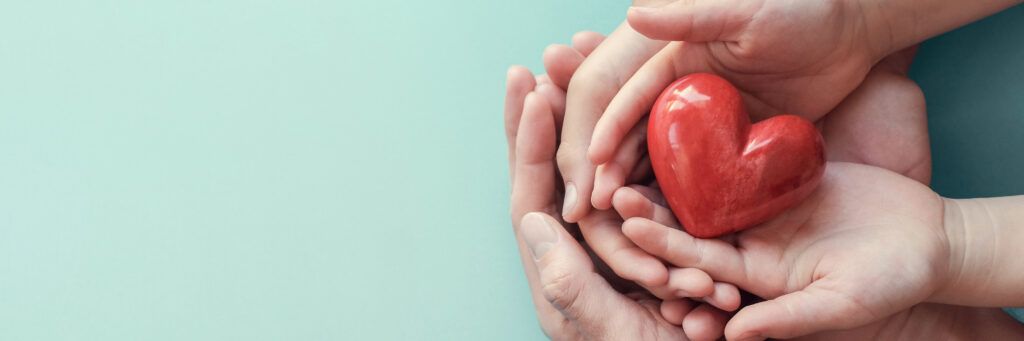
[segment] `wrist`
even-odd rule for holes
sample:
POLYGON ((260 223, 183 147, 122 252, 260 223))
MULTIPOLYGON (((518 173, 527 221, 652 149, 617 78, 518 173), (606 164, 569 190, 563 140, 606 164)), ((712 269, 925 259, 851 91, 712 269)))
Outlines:
POLYGON ((943 228, 947 238, 949 254, 947 269, 940 277, 938 288, 929 300, 933 302, 974 306, 1003 307, 1024 305, 1024 295, 1021 291, 1020 283, 1024 283, 1024 262, 1020 261, 1019 250, 1024 241, 1024 196, 976 199, 944 199, 943 228))
POLYGON ((963 274, 964 264, 967 260, 965 253, 966 244, 964 240, 966 235, 963 209, 956 199, 942 198, 943 203, 942 222, 942 231, 945 236, 946 246, 948 251, 944 271, 938 274, 938 288, 928 300, 929 302, 944 303, 950 303, 959 297, 957 290, 961 285, 963 274))

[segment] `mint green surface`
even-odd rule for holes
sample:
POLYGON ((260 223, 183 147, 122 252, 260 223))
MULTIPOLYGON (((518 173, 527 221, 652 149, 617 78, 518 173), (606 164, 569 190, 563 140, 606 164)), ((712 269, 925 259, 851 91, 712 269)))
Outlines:
MULTIPOLYGON (((622 18, 626 4, 579 1, 183 1, 7 1, 0 4, 0 340, 541 340, 515 249, 507 212, 507 169, 501 115, 505 69, 518 62, 539 71, 541 49, 551 42, 565 42, 579 28, 609 32, 622 18)), ((1010 38, 1024 32, 1021 10, 926 45, 914 74, 923 81, 933 109, 935 142, 938 186, 959 194, 1024 192, 1022 157, 1012 154, 1023 141, 1022 47, 1010 38), (965 76, 981 86, 956 86, 965 76)))

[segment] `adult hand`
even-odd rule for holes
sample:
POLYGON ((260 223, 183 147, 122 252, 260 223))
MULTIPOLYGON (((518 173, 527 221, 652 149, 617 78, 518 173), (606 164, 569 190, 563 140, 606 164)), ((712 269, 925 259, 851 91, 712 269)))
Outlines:
POLYGON ((891 52, 878 39, 886 34, 875 21, 875 16, 855 1, 710 1, 706 0, 688 1, 679 0, 648 7, 631 7, 627 19, 634 29, 652 39, 675 41, 653 57, 623 85, 594 129, 588 156, 596 165, 610 161, 625 136, 647 111, 665 86, 682 76, 697 72, 710 72, 726 78, 740 89, 752 115, 761 118, 783 112, 802 116, 814 122, 830 111, 858 86, 875 63, 891 52))
MULTIPOLYGON (((605 340, 634 339, 639 340, 684 339, 683 330, 661 318, 657 301, 641 296, 626 296, 615 290, 609 282, 596 271, 595 265, 587 251, 556 218, 560 212, 557 169, 555 164, 556 128, 555 117, 550 104, 536 92, 522 91, 533 77, 525 77, 516 69, 510 70, 508 91, 511 98, 523 94, 523 104, 517 106, 514 98, 508 101, 506 107, 506 122, 515 123, 517 128, 507 128, 512 180, 511 212, 520 252, 542 328, 554 340, 605 340)), ((614 213, 596 213, 594 220, 604 216, 615 218, 614 213)))
MULTIPOLYGON (((658 293, 671 301, 662 305, 661 312, 670 324, 683 327, 688 336, 695 340, 715 339, 721 336, 727 314, 710 305, 735 310, 739 303, 738 290, 730 284, 713 283, 707 273, 694 269, 671 269, 672 280, 662 286, 641 288, 610 273, 610 267, 591 255, 597 269, 611 285, 621 292, 630 292, 626 296, 642 302, 646 305, 656 308, 659 301, 650 299, 647 291, 658 293), (693 296, 700 297, 711 305, 703 304, 680 298, 693 296)), ((523 111, 525 98, 533 86, 533 95, 547 101, 554 117, 556 131, 560 125, 565 96, 564 87, 584 58, 602 41, 603 36, 593 32, 580 32, 573 37, 573 47, 555 44, 546 49, 543 57, 547 74, 534 77, 523 67, 510 68, 506 102, 506 124, 510 147, 514 145, 523 111)), ((621 218, 609 212, 589 214, 584 225, 601 227, 589 231, 607 228, 619 231, 622 222, 621 218)), ((543 326, 560 325, 558 315, 551 312, 551 306, 538 303, 538 310, 543 326)), ((510 161, 515 160, 515 148, 509 148, 510 161)), ((644 172, 642 168, 635 172, 642 179, 644 172)), ((548 334, 564 335, 557 330, 548 334)), ((555 211, 558 207, 549 207, 548 210, 555 211)), ((621 240, 628 241, 620 232, 621 240)), ((545 327, 545 330, 562 329, 545 327)), ((514 216, 522 215, 514 210, 514 216)), ((559 192, 552 195, 557 199, 559 192)), ((516 175, 515 168, 510 174, 516 175)))

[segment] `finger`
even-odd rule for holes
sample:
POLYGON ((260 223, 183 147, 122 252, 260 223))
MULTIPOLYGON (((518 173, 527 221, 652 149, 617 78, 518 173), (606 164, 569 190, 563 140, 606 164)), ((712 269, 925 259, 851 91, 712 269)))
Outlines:
POLYGON ((598 166, 595 177, 594 192, 592 198, 592 205, 598 209, 610 209, 612 205, 612 197, 614 192, 625 184, 626 179, 644 154, 644 150, 646 138, 646 125, 641 122, 634 127, 622 144, 611 161, 598 166))
POLYGON ((592 250, 619 276, 625 279, 635 281, 646 287, 655 287, 665 284, 668 278, 668 272, 663 263, 635 245, 622 232, 622 221, 615 213, 608 211, 596 211, 580 220, 579 226, 584 238, 592 250))
POLYGON ((514 172, 517 178, 512 187, 511 209, 513 221, 518 221, 526 212, 537 211, 551 211, 554 203, 552 199, 556 188, 556 173, 554 159, 556 137, 553 117, 550 106, 543 98, 532 92, 526 95, 516 143, 516 158, 514 172))
POLYGON ((699 298, 712 295, 714 291, 714 284, 710 276, 703 271, 693 268, 674 268, 669 271, 669 276, 668 287, 675 291, 676 297, 687 298, 699 298))
POLYGON ((535 78, 535 84, 539 85, 542 84, 553 84, 549 76, 550 75, 545 74, 541 74, 534 76, 535 78))
MULTIPOLYGON (((554 153, 556 134, 554 130, 550 108, 541 97, 526 90, 519 98, 517 107, 510 108, 506 105, 506 119, 517 125, 510 140, 510 152, 511 156, 518 149, 519 158, 513 158, 513 175, 518 174, 521 181, 513 181, 511 208, 514 221, 521 221, 522 212, 549 210, 553 207, 553 196, 556 174, 553 157, 554 153), (516 140, 516 136, 523 137, 516 140)), ((569 338, 576 334, 575 328, 566 328, 565 317, 548 302, 543 295, 538 272, 531 254, 519 233, 517 233, 517 245, 540 323, 546 334, 569 338)), ((510 71, 510 83, 516 84, 509 89, 529 85, 532 89, 534 77, 524 68, 510 71)))
POLYGON ((631 7, 627 14, 628 21, 633 28, 651 39, 671 41, 703 42, 716 41, 737 41, 740 35, 752 16, 760 7, 760 3, 743 1, 693 0, 689 1, 676 1, 666 4, 658 4, 653 7, 639 6, 631 7))
POLYGON ((717 280, 736 284, 742 287, 747 284, 746 272, 742 256, 734 246, 717 239, 701 239, 695 238, 684 232, 643 218, 630 218, 623 223, 622 231, 632 242, 651 255, 665 260, 678 267, 693 267, 705 271, 713 278, 717 280))
POLYGON ((652 41, 641 36, 624 24, 605 40, 586 60, 572 77, 567 93, 565 122, 562 131, 562 137, 557 156, 559 169, 565 182, 565 196, 563 214, 567 221, 576 222, 590 211, 590 203, 596 166, 589 161, 586 155, 597 120, 620 87, 644 62, 664 46, 664 42, 652 41))
MULTIPOLYGON (((676 64, 677 54, 687 53, 694 54, 695 49, 683 49, 681 44, 671 44, 652 57, 623 84, 612 100, 607 104, 606 109, 595 126, 590 142, 588 153, 589 160, 595 164, 602 164, 611 160, 616 150, 626 136, 648 112, 664 89, 679 77, 688 73, 681 74, 681 70, 677 70, 676 64)), ((688 62, 696 66, 687 67, 687 72, 694 70, 708 69, 700 66, 703 60, 698 56, 687 57, 688 62)))
POLYGON ((681 326, 685 317, 694 307, 694 301, 687 299, 675 299, 673 300, 667 300, 662 302, 660 309, 662 316, 666 321, 674 325, 681 326))
MULTIPOLYGON (((510 168, 512 168, 515 163, 515 159, 516 137, 526 95, 533 89, 535 85, 532 73, 524 67, 520 66, 511 66, 507 73, 505 105, 504 106, 504 117, 510 168)), ((510 169, 510 177, 514 178, 514 172, 510 169)))
POLYGON ((581 31, 573 35, 572 40, 572 45, 574 49, 584 56, 589 56, 601 43, 605 39, 604 35, 597 32, 589 31, 581 31))
POLYGON ((565 230, 553 217, 542 213, 530 213, 524 216, 520 234, 531 252, 539 274, 540 284, 544 297, 585 335, 605 335, 605 329, 622 323, 624 315, 640 313, 637 303, 616 292, 601 276, 594 271, 594 265, 586 252, 565 230))
POLYGON ((573 75, 585 59, 584 55, 570 46, 558 44, 552 44, 547 47, 543 54, 543 62, 548 75, 551 79, 552 83, 562 89, 568 89, 570 81, 573 75))
POLYGON ((741 303, 741 298, 739 290, 736 286, 728 283, 720 282, 714 282, 714 289, 711 295, 706 296, 701 300, 721 310, 730 312, 738 309, 741 303))
POLYGON ((689 339, 694 341, 707 340, 717 340, 721 338, 724 333, 725 326, 729 318, 728 314, 707 304, 703 304, 698 306, 686 316, 682 324, 684 332, 689 339))
POLYGON ((670 210, 655 203, 637 189, 633 187, 622 187, 615 191, 612 201, 613 206, 623 219, 636 218, 645 218, 666 226, 679 228, 678 223, 670 210))
POLYGON ((818 281, 802 290, 748 306, 740 310, 727 324, 725 333, 728 339, 792 338, 826 330, 847 329, 862 325, 882 317, 872 312, 865 310, 864 306, 849 296, 830 289, 824 289, 818 281))
POLYGON ((552 84, 548 83, 549 84, 538 84, 536 87, 535 92, 543 97, 550 105, 554 116, 556 128, 561 126, 563 120, 565 109, 565 103, 566 95, 565 91, 552 84))

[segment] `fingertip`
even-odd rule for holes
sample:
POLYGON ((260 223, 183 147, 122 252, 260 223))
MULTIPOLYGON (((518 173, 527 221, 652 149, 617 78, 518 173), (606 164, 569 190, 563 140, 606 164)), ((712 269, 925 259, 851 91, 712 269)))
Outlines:
MULTIPOLYGON (((638 270, 632 279, 647 287, 657 287, 665 285, 669 280, 669 274, 668 270, 663 263, 659 261, 652 256, 647 255, 647 257, 640 259, 647 259, 643 261, 636 262, 638 270)), ((644 252, 639 250, 638 250, 638 252, 644 252)))
POLYGON ((593 207, 602 210, 606 210, 612 208, 613 204, 612 202, 614 193, 622 187, 625 177, 622 173, 621 168, 613 164, 604 164, 597 167, 595 178, 595 186, 591 200, 593 207))
POLYGON ((607 163, 611 158, 614 151, 609 148, 606 140, 603 136, 600 120, 596 127, 587 151, 587 158, 591 163, 593 165, 599 165, 607 163))
POLYGON ((757 305, 745 307, 738 312, 725 324, 724 333, 727 340, 764 340, 763 333, 758 327, 751 323, 752 319, 750 314, 751 308, 757 305))
MULTIPOLYGON (((662 15, 660 15, 661 9, 657 8, 632 6, 627 11, 626 20, 635 31, 651 39, 668 41, 671 40, 680 40, 668 34, 662 24, 665 20, 661 20, 662 15)), ((676 27, 677 23, 672 21, 670 27, 676 27)))
POLYGON ((741 301, 740 293, 736 286, 728 283, 716 282, 713 285, 713 290, 708 297, 705 297, 705 301, 724 311, 734 311, 739 308, 741 301))
POLYGON ((507 70, 507 76, 508 78, 512 78, 525 73, 526 74, 530 74, 530 73, 529 69, 524 66, 520 65, 511 65, 507 70))
POLYGON ((622 230, 625 235, 631 239, 635 236, 640 232, 642 228, 640 225, 643 219, 638 217, 631 217, 625 219, 622 225, 622 230))
POLYGON ((684 332, 689 339, 697 341, 700 340, 716 340, 722 337, 724 333, 724 325, 729 317, 723 312, 719 311, 708 305, 704 304, 699 306, 686 315, 682 324, 684 332))
MULTIPOLYGON (((564 116, 565 106, 565 93, 554 85, 549 83, 542 84, 538 84, 534 91, 543 96, 551 106, 552 110, 558 118, 564 116)), ((561 121, 559 118, 555 121, 561 121)))
POLYGON ((590 201, 593 189, 593 174, 594 170, 590 168, 588 174, 581 173, 574 177, 566 183, 563 207, 563 214, 566 221, 575 223, 587 216, 590 211, 591 206, 590 201))
POLYGON ((639 217, 648 217, 643 206, 644 201, 641 199, 646 199, 636 189, 626 186, 617 188, 613 193, 611 199, 612 205, 622 218, 627 219, 639 217))
POLYGON ((692 308, 692 306, 688 300, 682 299, 670 300, 663 301, 659 309, 664 319, 671 324, 678 326, 682 324, 686 315, 692 308))
POLYGON ((623 222, 622 227, 623 234, 636 243, 648 229, 647 223, 647 219, 639 217, 632 217, 628 218, 623 222))
POLYGON ((595 50, 605 38, 605 35, 592 31, 581 31, 574 34, 572 38, 572 45, 578 52, 585 56, 587 56, 595 50))
POLYGON ((541 106, 546 104, 542 96, 535 91, 531 91, 525 96, 524 103, 524 114, 528 112, 533 112, 540 108, 541 106))
POLYGON ((709 275, 699 269, 691 268, 677 268, 670 271, 669 287, 679 292, 683 297, 705 297, 714 293, 714 283, 709 275))
POLYGON ((583 61, 585 57, 570 46, 559 44, 553 44, 544 49, 542 60, 547 73, 553 84, 563 89, 567 89, 573 75, 583 61))

